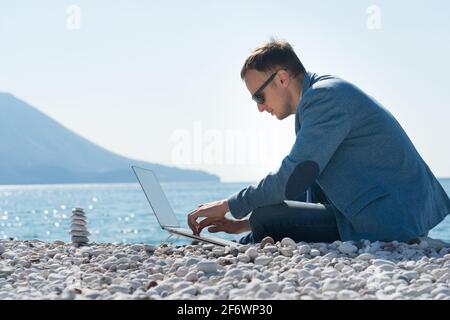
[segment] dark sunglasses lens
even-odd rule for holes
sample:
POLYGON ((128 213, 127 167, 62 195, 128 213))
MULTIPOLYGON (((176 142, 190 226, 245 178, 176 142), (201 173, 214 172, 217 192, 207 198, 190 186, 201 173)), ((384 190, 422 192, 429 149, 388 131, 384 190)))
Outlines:
POLYGON ((253 97, 252 97, 255 102, 259 104, 265 103, 264 102, 265 100, 263 95, 261 94, 256 94, 258 95, 253 95, 253 97))

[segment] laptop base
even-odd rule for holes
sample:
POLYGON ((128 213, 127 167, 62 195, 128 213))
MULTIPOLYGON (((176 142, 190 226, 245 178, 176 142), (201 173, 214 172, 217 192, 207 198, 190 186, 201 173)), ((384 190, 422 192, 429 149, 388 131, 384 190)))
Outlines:
POLYGON ((162 228, 172 234, 179 236, 183 236, 192 239, 216 245, 226 247, 224 246, 236 247, 240 246, 240 244, 236 242, 231 241, 215 237, 209 236, 197 236, 192 234, 192 231, 187 229, 181 228, 164 227, 162 228))

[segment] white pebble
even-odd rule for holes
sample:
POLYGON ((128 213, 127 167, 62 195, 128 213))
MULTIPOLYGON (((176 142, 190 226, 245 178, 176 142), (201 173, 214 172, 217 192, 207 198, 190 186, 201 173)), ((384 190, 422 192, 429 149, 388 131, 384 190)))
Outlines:
POLYGON ((225 253, 225 248, 217 248, 213 249, 213 252, 216 257, 219 257, 224 255, 225 253))
POLYGON ((200 262, 202 260, 198 257, 188 257, 185 263, 186 268, 187 267, 189 267, 196 264, 200 262))
POLYGON ((342 284, 339 280, 335 279, 329 279, 329 278, 325 280, 322 287, 323 292, 328 291, 338 291, 342 288, 342 284))
POLYGON ((292 248, 288 247, 283 247, 279 249, 279 251, 282 255, 287 257, 291 257, 293 256, 293 252, 292 248))
POLYGON ((192 285, 189 286, 185 288, 180 291, 179 292, 180 295, 188 294, 189 295, 196 295, 197 293, 197 288, 192 285))
POLYGON ((362 253, 364 254, 360 254, 357 258, 362 260, 366 260, 365 261, 373 259, 373 255, 369 253, 362 253))
POLYGON ((307 254, 309 253, 311 249, 309 245, 302 245, 298 247, 298 250, 299 254, 307 254))
POLYGON ((251 261, 251 258, 246 254, 239 254, 237 258, 238 260, 239 261, 245 263, 247 263, 251 261))
POLYGON ((264 247, 263 251, 267 253, 273 253, 278 251, 278 248, 276 246, 268 244, 267 243, 264 247))
POLYGON ((296 245, 295 241, 290 238, 286 237, 281 240, 281 245, 283 246, 295 248, 296 246, 296 245))
POLYGON ((254 261, 255 265, 262 265, 264 266, 268 264, 272 261, 272 258, 267 256, 257 256, 254 261))
POLYGON ((208 261, 204 260, 206 261, 202 261, 197 264, 197 269, 206 273, 213 273, 217 272, 217 268, 218 268, 217 262, 213 261, 208 261))
POLYGON ((252 261, 258 256, 258 252, 256 248, 254 247, 250 247, 245 253, 252 261))
POLYGON ((338 248, 339 251, 345 254, 350 254, 355 253, 358 249, 357 247, 352 244, 348 242, 343 242, 338 248))
POLYGON ((198 276, 196 272, 192 271, 187 274, 186 275, 184 279, 187 281, 194 282, 196 282, 198 280, 198 276))
POLYGON ((146 246, 129 244, 94 244, 78 248, 68 244, 57 245, 38 241, 0 241, 0 299, 194 299, 204 300, 219 299, 386 299, 390 300, 405 299, 421 299, 446 300, 450 299, 448 283, 450 279, 450 253, 445 247, 438 252, 428 240, 428 247, 422 250, 418 244, 409 245, 401 242, 363 242, 363 247, 357 251, 354 242, 336 242, 332 244, 317 243, 307 244, 303 242, 294 247, 278 242, 275 246, 268 241, 265 251, 256 246, 240 246, 234 254, 227 248, 198 245, 176 246, 171 244, 155 247, 151 250, 141 251, 146 246), (351 248, 344 253, 340 250, 346 247, 351 248))
POLYGON ((175 274, 176 274, 176 276, 180 277, 184 277, 189 271, 190 270, 186 267, 182 267, 178 268, 175 274))
POLYGON ((247 244, 239 246, 240 247, 238 249, 240 253, 245 253, 251 246, 247 244))
POLYGON ((244 273, 243 272, 241 269, 237 268, 234 268, 227 271, 224 276, 226 278, 242 278, 244 273))

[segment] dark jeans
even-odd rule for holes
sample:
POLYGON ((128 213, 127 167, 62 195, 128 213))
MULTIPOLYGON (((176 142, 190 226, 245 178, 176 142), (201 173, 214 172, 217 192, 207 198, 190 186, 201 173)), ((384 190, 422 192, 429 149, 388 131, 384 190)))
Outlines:
POLYGON ((324 204, 314 203, 309 203, 297 201, 286 201, 280 204, 272 205, 258 208, 252 211, 249 221, 252 231, 238 241, 242 244, 251 243, 259 243, 264 237, 268 236, 272 237, 275 241, 281 241, 282 238, 287 237, 292 239, 296 242, 325 242, 330 243, 336 240, 340 240, 340 236, 337 228, 335 212, 335 207, 331 205, 323 195, 323 193, 313 193, 312 201, 319 201, 324 204))

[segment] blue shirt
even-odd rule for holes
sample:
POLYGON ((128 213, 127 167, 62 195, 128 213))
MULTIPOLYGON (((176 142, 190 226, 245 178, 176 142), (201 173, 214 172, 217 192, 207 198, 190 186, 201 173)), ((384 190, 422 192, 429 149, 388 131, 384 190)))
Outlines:
POLYGON ((314 73, 306 72, 303 82, 302 96, 295 115, 296 140, 289 154, 283 160, 279 169, 275 172, 270 173, 258 183, 250 186, 228 197, 228 204, 231 214, 236 218, 241 219, 258 207, 281 203, 286 199, 292 185, 289 180, 302 181, 296 170, 303 162, 315 163, 318 167, 317 177, 314 181, 323 191, 327 198, 336 209, 336 218, 341 240, 356 240, 361 239, 390 241, 395 240, 404 241, 427 234, 429 230, 441 222, 450 211, 450 199, 427 165, 416 150, 408 136, 390 112, 377 101, 349 82, 334 76, 326 75, 320 76, 314 73))

